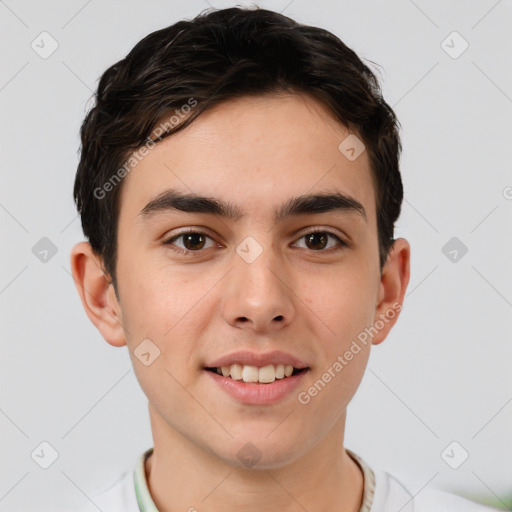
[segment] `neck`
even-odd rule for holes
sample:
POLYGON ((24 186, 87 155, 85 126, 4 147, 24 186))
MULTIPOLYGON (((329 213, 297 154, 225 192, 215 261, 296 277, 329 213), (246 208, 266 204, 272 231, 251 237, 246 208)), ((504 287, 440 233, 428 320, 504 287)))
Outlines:
POLYGON ((150 407, 150 413, 154 444, 153 454, 146 460, 146 475, 148 487, 159 512, 173 512, 177 510, 226 511, 268 512, 277 510, 288 512, 301 510, 358 512, 362 504, 363 490, 363 478, 361 470, 343 448, 345 415, 324 438, 301 457, 286 465, 268 470, 240 468, 230 464, 193 443, 187 437, 172 429, 150 407))

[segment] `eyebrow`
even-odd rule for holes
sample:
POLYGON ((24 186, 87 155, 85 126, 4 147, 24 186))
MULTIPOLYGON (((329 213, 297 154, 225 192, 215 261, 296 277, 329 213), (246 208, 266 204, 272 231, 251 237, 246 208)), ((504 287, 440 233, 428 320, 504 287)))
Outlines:
MULTIPOLYGON (((167 189, 148 202, 138 215, 143 221, 157 214, 173 211, 180 211, 190 213, 204 213, 218 216, 233 221, 241 220, 245 214, 237 205, 214 198, 188 193, 183 193, 173 189, 167 189)), ((274 212, 274 221, 278 223, 289 217, 304 214, 317 214, 336 211, 337 212, 356 213, 367 222, 366 212, 362 204, 350 195, 338 192, 332 193, 307 194, 291 198, 277 208, 274 212)))

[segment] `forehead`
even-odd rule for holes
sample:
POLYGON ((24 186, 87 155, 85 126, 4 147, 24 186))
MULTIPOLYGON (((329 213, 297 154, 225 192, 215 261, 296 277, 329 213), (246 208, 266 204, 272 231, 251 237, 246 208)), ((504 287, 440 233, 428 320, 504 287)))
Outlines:
POLYGON ((253 209, 253 214, 261 217, 274 211, 277 204, 283 204, 283 198, 311 193, 338 191, 353 197, 363 204, 369 217, 375 216, 375 195, 367 152, 363 151, 355 160, 349 160, 338 147, 349 135, 348 129, 335 119, 327 108, 310 96, 301 94, 273 94, 269 95, 243 97, 220 104, 203 113, 186 128, 157 144, 125 177, 121 193, 121 216, 135 217, 150 200, 170 188, 183 192, 218 198, 236 204, 245 212, 253 209))

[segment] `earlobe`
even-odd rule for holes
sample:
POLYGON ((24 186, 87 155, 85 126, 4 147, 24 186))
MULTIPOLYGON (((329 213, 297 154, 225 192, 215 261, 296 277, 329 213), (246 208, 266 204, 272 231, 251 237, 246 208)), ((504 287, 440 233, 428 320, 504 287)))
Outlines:
POLYGON ((374 321, 374 325, 376 333, 372 340, 372 345, 378 345, 385 339, 396 322, 402 308, 403 301, 410 277, 410 245, 407 240, 400 238, 395 240, 390 252, 386 263, 382 271, 379 292, 378 303, 375 314, 374 321))
POLYGON ((121 310, 109 277, 105 272, 100 257, 93 252, 91 245, 87 242, 81 242, 74 246, 71 252, 71 268, 73 279, 86 314, 108 343, 114 346, 121 346, 126 345, 126 340, 122 322, 121 310))

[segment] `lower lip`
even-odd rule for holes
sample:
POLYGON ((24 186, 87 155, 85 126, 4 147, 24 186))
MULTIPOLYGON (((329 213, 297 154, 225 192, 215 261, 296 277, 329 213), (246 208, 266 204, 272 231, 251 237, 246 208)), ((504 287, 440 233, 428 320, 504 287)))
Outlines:
POLYGON ((221 389, 241 403, 249 405, 271 405, 279 402, 298 388, 302 380, 309 370, 303 371, 299 374, 281 379, 277 379, 272 383, 263 384, 257 383, 247 383, 229 378, 207 370, 203 370, 221 387, 221 389))

